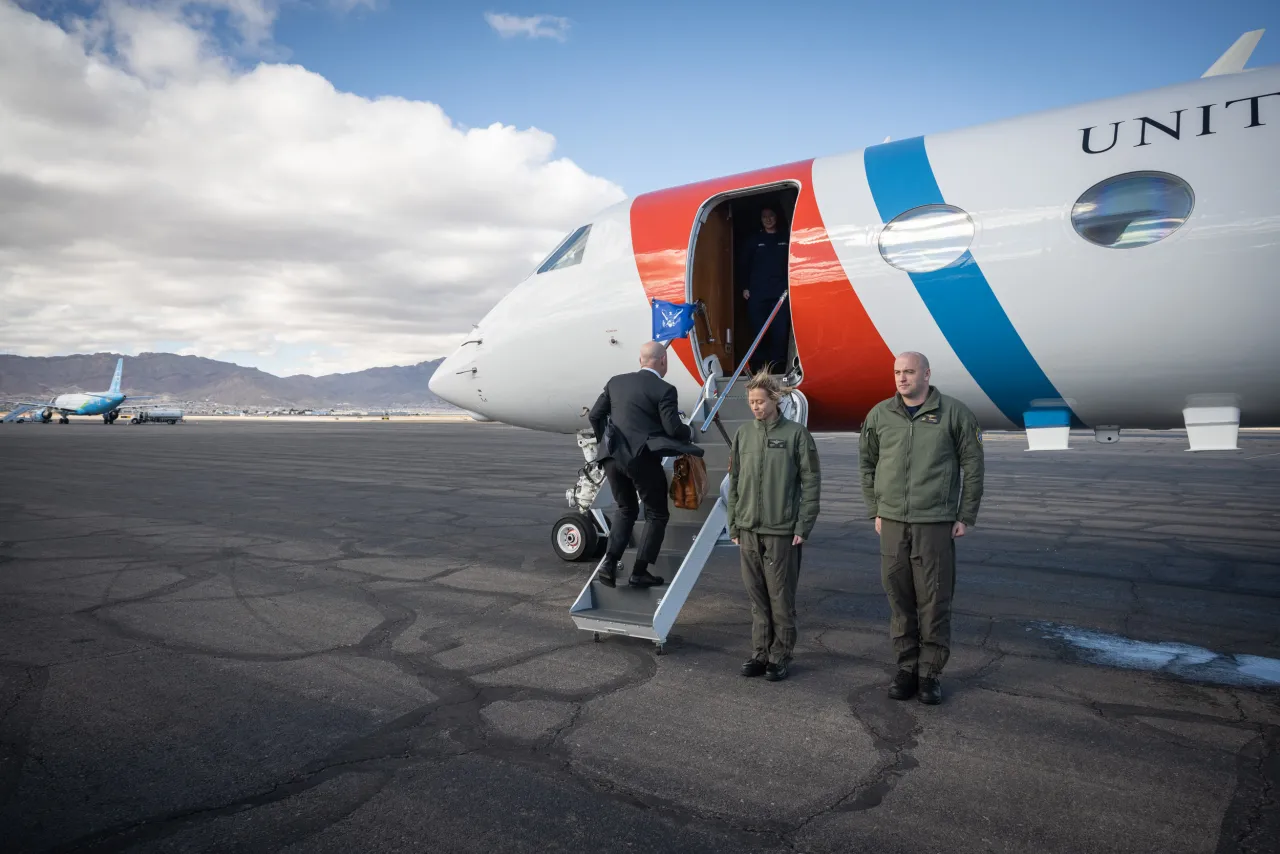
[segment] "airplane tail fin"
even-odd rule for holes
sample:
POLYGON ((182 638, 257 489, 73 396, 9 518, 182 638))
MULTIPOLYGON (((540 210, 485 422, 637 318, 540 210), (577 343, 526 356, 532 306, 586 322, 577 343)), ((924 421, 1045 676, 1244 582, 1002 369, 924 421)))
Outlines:
POLYGON ((113 393, 117 393, 120 392, 121 386, 123 363, 123 356, 118 361, 109 391, 113 393))
POLYGON ((1201 78, 1242 72, 1263 34, 1265 30, 1261 29, 1245 33, 1203 74, 1201 78))

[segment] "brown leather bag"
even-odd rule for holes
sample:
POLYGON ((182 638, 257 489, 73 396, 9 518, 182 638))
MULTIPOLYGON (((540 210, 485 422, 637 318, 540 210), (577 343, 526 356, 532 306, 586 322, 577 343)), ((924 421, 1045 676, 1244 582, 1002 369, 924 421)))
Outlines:
POLYGON ((688 510, 698 510, 706 491, 707 479, 706 465, 702 458, 687 453, 676 458, 673 465, 673 476, 670 487, 669 494, 676 508, 688 510))

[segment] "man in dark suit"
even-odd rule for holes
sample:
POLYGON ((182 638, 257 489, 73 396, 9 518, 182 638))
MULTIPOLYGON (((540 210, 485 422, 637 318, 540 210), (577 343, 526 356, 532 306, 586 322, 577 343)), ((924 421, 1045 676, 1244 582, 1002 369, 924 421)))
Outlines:
POLYGON ((612 377, 588 414, 600 450, 596 456, 604 467, 617 507, 611 527, 606 556, 597 577, 606 586, 615 586, 616 574, 639 513, 638 494, 644 505, 645 524, 629 583, 639 588, 665 584, 664 579, 649 573, 647 568, 657 560, 669 518, 668 485, 661 458, 689 453, 701 457, 704 451, 692 443, 692 430, 679 418, 677 389, 663 379, 667 371, 667 351, 660 342, 649 341, 640 349, 640 371, 612 377))

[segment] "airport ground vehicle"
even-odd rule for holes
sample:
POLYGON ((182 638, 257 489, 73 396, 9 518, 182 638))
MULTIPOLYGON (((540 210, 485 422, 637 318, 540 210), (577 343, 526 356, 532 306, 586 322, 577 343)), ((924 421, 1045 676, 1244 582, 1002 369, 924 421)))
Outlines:
POLYGON ((129 424, 154 423, 161 423, 176 424, 185 419, 183 410, 176 408, 157 408, 139 409, 130 419, 129 424))

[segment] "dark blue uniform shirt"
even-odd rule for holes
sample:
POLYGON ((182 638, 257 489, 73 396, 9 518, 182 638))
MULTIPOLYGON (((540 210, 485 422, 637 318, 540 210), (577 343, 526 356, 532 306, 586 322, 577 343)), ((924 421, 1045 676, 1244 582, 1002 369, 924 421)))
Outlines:
POLYGON ((745 241, 742 263, 742 268, 744 287, 749 290, 751 303, 772 305, 787 289, 789 236, 781 231, 772 234, 762 231, 745 241))

